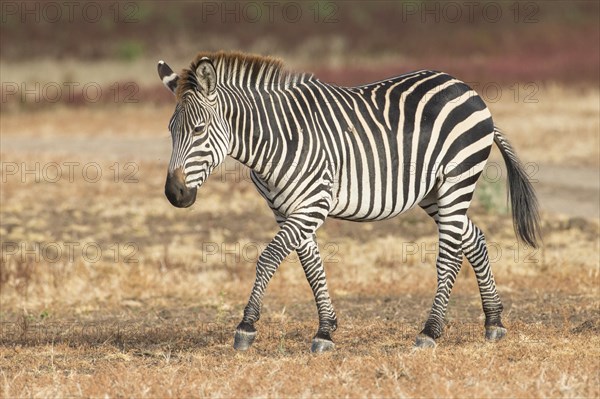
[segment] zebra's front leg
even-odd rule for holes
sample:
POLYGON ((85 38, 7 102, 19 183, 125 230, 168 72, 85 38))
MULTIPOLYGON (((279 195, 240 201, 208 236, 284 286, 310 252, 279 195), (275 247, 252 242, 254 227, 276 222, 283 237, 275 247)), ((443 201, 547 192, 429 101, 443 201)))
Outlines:
POLYGON ((334 344, 331 337, 331 333, 335 331, 337 327, 337 318, 329 295, 325 273, 315 236, 313 235, 310 239, 303 242, 297 250, 298 255, 306 276, 314 295, 317 307, 319 319, 319 327, 317 332, 312 341, 311 348, 311 352, 318 353, 330 350, 334 348, 334 344))
POLYGON ((322 224, 323 219, 317 225, 313 224, 307 226, 305 220, 300 217, 290 216, 287 220, 280 225, 280 229, 273 239, 263 251, 259 257, 256 268, 256 276, 253 288, 248 303, 245 308, 243 317, 236 329, 234 341, 234 348, 238 350, 247 350, 252 344, 256 336, 256 331, 254 324, 259 320, 263 296, 266 288, 270 280, 281 263, 290 252, 298 248, 301 242, 313 235, 316 228, 322 224))

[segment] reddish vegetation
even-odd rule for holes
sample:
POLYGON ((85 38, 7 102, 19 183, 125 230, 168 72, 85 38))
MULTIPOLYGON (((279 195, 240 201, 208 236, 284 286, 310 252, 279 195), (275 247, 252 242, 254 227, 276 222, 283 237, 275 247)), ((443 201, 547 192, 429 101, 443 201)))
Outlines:
POLYGON ((220 2, 209 2, 212 6, 181 2, 153 2, 129 3, 133 8, 123 7, 115 18, 115 7, 104 6, 103 19, 94 24, 85 20, 80 13, 75 13, 73 22, 63 18, 52 24, 43 18, 37 23, 32 15, 8 14, 3 16, 7 21, 0 26, 0 41, 3 59, 28 61, 40 58, 100 60, 105 59, 131 60, 141 57, 169 56, 178 59, 191 59, 197 51, 234 50, 280 55, 290 59, 300 59, 304 65, 315 65, 315 71, 322 71, 324 79, 346 84, 357 84, 408 70, 426 68, 445 70, 465 79, 506 82, 540 80, 598 83, 600 25, 598 21, 600 5, 594 1, 512 2, 470 2, 476 6, 471 16, 465 2, 452 2, 462 16, 456 19, 445 2, 394 2, 382 1, 360 3, 322 2, 315 23, 315 2, 301 5, 302 17, 295 23, 288 22, 278 9, 270 20, 264 4, 261 19, 252 22, 243 11, 241 2, 232 3, 233 13, 210 12, 209 7, 225 4, 220 2), (501 10, 500 18, 491 18, 482 11, 490 3, 501 10), (339 58, 336 69, 322 65, 323 61, 333 57, 339 58), (356 58, 373 60, 367 67, 354 67, 356 58), (381 65, 382 57, 395 57, 401 60, 381 65), (347 76, 338 77, 341 69, 347 76), (333 18, 325 24, 330 13, 333 18))

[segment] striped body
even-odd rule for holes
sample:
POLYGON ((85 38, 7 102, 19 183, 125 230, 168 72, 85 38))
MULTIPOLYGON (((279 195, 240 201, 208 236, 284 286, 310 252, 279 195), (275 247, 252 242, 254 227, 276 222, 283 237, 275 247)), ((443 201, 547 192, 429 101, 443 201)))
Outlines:
MULTIPOLYGON (((302 203, 303 195, 310 195, 305 177, 314 176, 313 184, 319 185, 324 180, 330 182, 333 198, 329 216, 354 221, 382 220, 395 216, 412 208, 431 192, 440 176, 459 172, 456 167, 468 165, 473 174, 479 173, 487 160, 493 139, 493 124, 490 113, 479 96, 463 83, 444 73, 421 71, 356 88, 341 88, 312 79, 299 83, 291 90, 269 93, 270 101, 256 104, 249 123, 269 138, 269 146, 256 143, 249 149, 233 141, 230 154, 237 159, 243 159, 240 153, 249 152, 261 161, 257 163, 256 182, 262 194, 275 205, 277 211, 285 215, 292 213, 294 204, 302 203)), ((241 122, 233 130, 245 130, 241 122)), ((252 142, 247 136, 242 143, 252 142)))
POLYGON ((344 88, 322 82, 310 74, 293 74, 284 71, 280 63, 270 59, 234 54, 217 53, 197 56, 190 67, 179 76, 163 63, 159 63, 159 74, 164 84, 177 95, 177 107, 169 125, 173 139, 173 149, 165 191, 172 204, 179 207, 190 206, 195 201, 196 191, 228 154, 251 169, 252 181, 273 211, 280 230, 259 257, 253 290, 236 333, 234 347, 246 350, 254 339, 264 291, 279 265, 291 251, 296 250, 316 300, 319 317, 319 328, 311 349, 318 351, 333 348, 330 334, 337 328, 337 318, 329 296, 323 265, 314 234, 328 217, 357 221, 373 221, 391 218, 418 205, 430 215, 438 226, 440 246, 436 264, 438 284, 430 316, 417 340, 417 346, 430 346, 441 333, 451 290, 465 255, 473 267, 480 290, 486 321, 486 338, 499 339, 506 333, 500 318, 502 308, 491 271, 483 233, 467 216, 474 189, 495 141, 507 164, 514 223, 518 236, 528 244, 535 245, 539 228, 535 195, 512 148, 494 125, 490 113, 482 99, 464 83, 442 72, 422 70, 359 87, 344 88))

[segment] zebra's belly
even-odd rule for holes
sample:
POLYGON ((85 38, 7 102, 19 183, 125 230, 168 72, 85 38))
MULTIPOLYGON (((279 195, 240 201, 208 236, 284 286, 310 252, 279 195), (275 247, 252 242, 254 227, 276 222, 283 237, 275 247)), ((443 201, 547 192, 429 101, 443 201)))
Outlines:
POLYGON ((359 222, 367 222, 384 220, 392 218, 409 210, 415 207, 421 200, 417 200, 406 206, 401 208, 382 212, 376 215, 362 215, 350 212, 344 211, 340 211, 335 209, 327 216, 337 219, 359 222))
POLYGON ((363 188, 360 192, 340 189, 338 188, 333 207, 329 214, 330 217, 346 220, 362 222, 384 220, 394 217, 411 209, 420 203, 434 187, 436 177, 432 176, 430 180, 424 181, 419 190, 414 187, 406 191, 401 185, 393 190, 385 190, 370 181, 369 187, 363 188))

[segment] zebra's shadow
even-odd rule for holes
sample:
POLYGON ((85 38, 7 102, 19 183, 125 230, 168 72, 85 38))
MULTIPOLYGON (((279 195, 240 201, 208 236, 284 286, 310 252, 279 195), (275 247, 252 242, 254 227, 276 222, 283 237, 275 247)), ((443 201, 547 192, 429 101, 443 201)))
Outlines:
MULTIPOLYGON (((74 348, 83 348, 107 346, 113 347, 121 351, 143 356, 161 356, 168 353, 183 352, 205 348, 226 349, 232 346, 235 328, 239 320, 238 314, 230 314, 199 318, 197 314, 189 313, 184 318, 180 312, 176 317, 157 318, 150 315, 127 319, 112 317, 83 320, 58 319, 54 320, 29 320, 25 317, 20 317, 10 321, 0 321, 0 347, 40 347, 50 345, 64 345, 74 348)), ((305 345, 316 326, 312 326, 311 320, 299 322, 290 322, 283 320, 271 320, 267 317, 261 322, 260 329, 261 340, 280 340, 305 345)))

